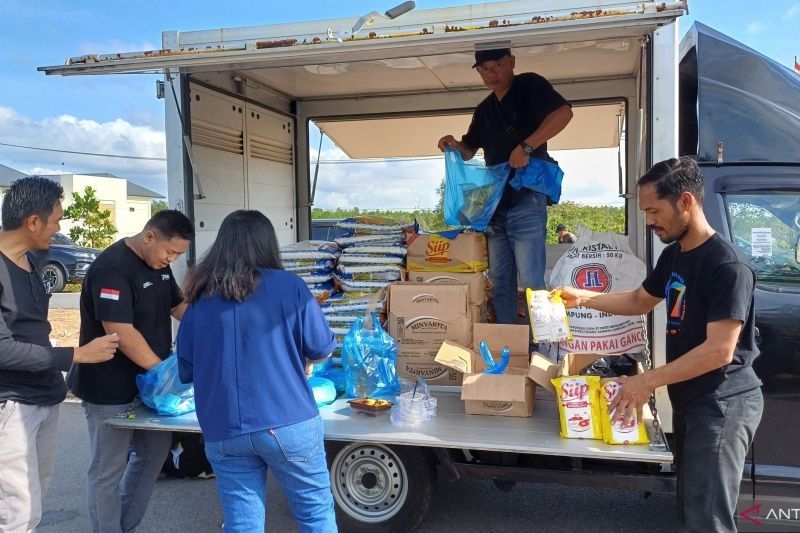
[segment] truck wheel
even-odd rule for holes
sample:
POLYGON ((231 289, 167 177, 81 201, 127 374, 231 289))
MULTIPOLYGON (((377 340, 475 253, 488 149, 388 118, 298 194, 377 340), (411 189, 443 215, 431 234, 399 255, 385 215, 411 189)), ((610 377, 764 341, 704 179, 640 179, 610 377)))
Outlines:
POLYGON ((50 293, 60 292, 64 289, 65 283, 65 275, 59 266, 53 263, 50 263, 42 268, 41 273, 43 281, 48 288, 50 293))
POLYGON ((436 476, 436 468, 432 455, 423 449, 403 446, 392 447, 380 444, 326 442, 326 450, 330 469, 331 483, 336 509, 338 526, 344 531, 355 533, 398 533, 412 530, 421 523, 428 509, 436 476))

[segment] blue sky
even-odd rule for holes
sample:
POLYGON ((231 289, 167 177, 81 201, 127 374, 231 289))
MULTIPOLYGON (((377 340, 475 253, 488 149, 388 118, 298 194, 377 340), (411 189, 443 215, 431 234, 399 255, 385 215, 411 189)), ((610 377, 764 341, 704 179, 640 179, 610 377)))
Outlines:
MULTIPOLYGON (((68 56, 159 48, 162 30, 186 30, 256 25, 314 19, 357 16, 374 9, 385 10, 396 2, 357 1, 339 2, 317 1, 179 1, 130 1, 1 0, 4 32, 0 32, 0 143, 23 144, 70 150, 163 157, 163 101, 155 99, 155 75, 136 75, 71 77, 47 76, 35 70, 37 66, 61 64, 68 56)), ((690 16, 681 19, 681 35, 696 18, 790 67, 800 50, 800 0, 767 1, 755 8, 751 1, 690 0, 690 16)), ((0 146, 0 163, 25 172, 63 171, 112 172, 161 192, 166 191, 164 164, 62 155, 0 146)), ((417 0, 417 10, 469 3, 462 0, 417 0)), ((431 192, 414 198, 403 199, 401 203, 431 207, 431 192)), ((326 207, 334 207, 344 200, 330 196, 326 207)))

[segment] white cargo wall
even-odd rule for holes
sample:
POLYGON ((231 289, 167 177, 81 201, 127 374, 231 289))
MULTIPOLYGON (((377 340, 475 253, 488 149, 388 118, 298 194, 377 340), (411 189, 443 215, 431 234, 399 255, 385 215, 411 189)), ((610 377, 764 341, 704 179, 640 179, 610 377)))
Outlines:
POLYGON ((191 137, 194 157, 197 167, 195 193, 203 191, 203 197, 194 199, 194 220, 196 231, 196 258, 200 258, 214 241, 222 221, 227 214, 238 209, 256 209, 264 213, 273 222, 281 245, 295 242, 295 215, 293 121, 281 115, 241 99, 191 83, 190 94, 191 137))
POLYGON ((248 155, 246 172, 247 176, 247 208, 262 211, 274 225, 280 245, 293 243, 296 239, 296 228, 294 173, 294 135, 293 120, 259 106, 246 103, 246 146, 248 155))

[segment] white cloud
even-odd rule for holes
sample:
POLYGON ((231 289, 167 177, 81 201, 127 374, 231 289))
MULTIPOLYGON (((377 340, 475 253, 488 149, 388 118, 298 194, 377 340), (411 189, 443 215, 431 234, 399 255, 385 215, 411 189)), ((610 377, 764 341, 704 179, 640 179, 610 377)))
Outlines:
MULTIPOLYGON (((71 151, 159 158, 165 157, 165 141, 163 132, 147 126, 135 125, 121 119, 102 123, 67 115, 36 120, 22 115, 7 107, 0 107, 0 142, 18 145, 71 151)), ((110 173, 161 193, 166 192, 166 163, 161 161, 122 159, 24 149, 0 146, 0 157, 3 164, 27 173, 110 173)))
POLYGON ((800 15, 800 4, 795 4, 789 8, 781 17, 785 20, 792 19, 799 15, 800 15))
POLYGON ((749 34, 754 35, 758 34, 762 32, 767 28, 766 24, 760 21, 756 21, 749 23, 746 27, 746 32, 749 34))
MULTIPOLYGON (((443 159, 394 162, 320 164, 315 206, 328 209, 358 207, 362 209, 433 209, 438 201, 436 190, 444 175, 443 159)), ((163 132, 147 126, 136 125, 120 119, 102 123, 67 115, 37 120, 21 115, 10 108, 0 107, 0 142, 64 150, 149 157, 165 157, 165 140, 163 132)), ((20 149, 0 146, 0 163, 27 173, 49 174, 68 173, 110 173, 161 193, 166 193, 166 166, 164 162, 120 159, 20 149)), ((554 153, 565 172, 562 200, 588 204, 622 204, 618 196, 617 158, 615 149, 606 150, 569 151, 554 153)), ((348 159, 337 147, 322 149, 322 161, 344 161, 348 159)), ((313 167, 317 157, 316 149, 312 149, 309 158, 313 167)))

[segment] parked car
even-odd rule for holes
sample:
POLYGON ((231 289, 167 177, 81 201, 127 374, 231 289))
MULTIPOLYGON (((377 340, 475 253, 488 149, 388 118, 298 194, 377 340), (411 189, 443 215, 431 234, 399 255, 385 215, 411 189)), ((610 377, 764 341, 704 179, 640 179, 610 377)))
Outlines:
POLYGON ((67 283, 81 283, 89 267, 101 250, 83 247, 79 246, 62 233, 57 233, 52 237, 50 247, 45 256, 47 263, 42 269, 42 275, 43 281, 50 292, 61 292, 67 283))

